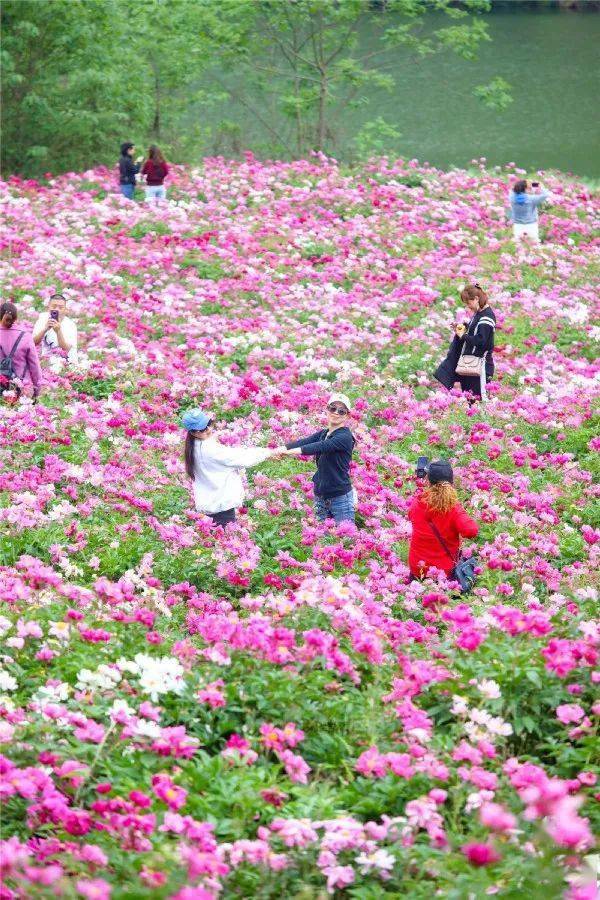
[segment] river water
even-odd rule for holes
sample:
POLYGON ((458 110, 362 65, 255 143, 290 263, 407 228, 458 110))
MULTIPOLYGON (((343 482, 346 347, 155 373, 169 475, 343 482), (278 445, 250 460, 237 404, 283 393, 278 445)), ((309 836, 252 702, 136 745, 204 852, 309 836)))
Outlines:
MULTIPOLYGON (((453 165, 466 166, 472 158, 486 157, 489 165, 512 163, 531 171, 555 168, 596 179, 600 177, 600 12, 591 10, 578 12, 525 8, 516 0, 512 6, 497 8, 485 17, 493 41, 481 45, 478 60, 470 63, 448 52, 406 66, 404 50, 392 59, 396 86, 391 92, 370 88, 363 92, 370 102, 331 119, 338 138, 332 153, 341 159, 352 158, 354 137, 362 124, 381 116, 402 134, 390 144, 391 152, 446 168, 453 165), (473 94, 473 86, 487 83, 497 74, 512 84, 513 104, 503 112, 488 110, 473 94)), ((235 103, 203 113, 205 123, 215 127, 222 116, 240 125, 240 144, 262 156, 280 153, 269 145, 270 137, 248 110, 235 103)), ((357 55, 379 46, 376 30, 367 22, 363 29, 357 55)), ((432 30, 453 23, 441 13, 428 16, 427 28, 432 30)), ((215 145, 214 152, 227 152, 229 148, 215 145)))
POLYGON ((397 85, 392 95, 378 90, 367 115, 361 111, 361 118, 370 118, 374 111, 396 126, 402 135, 398 148, 406 155, 443 167, 466 164, 471 158, 486 157, 489 164, 514 163, 530 170, 555 168, 597 178, 600 174, 600 15, 597 11, 583 12, 525 9, 516 1, 512 7, 496 9, 486 17, 492 42, 481 45, 477 62, 467 62, 447 53, 398 71, 397 85), (489 111, 473 94, 473 84, 487 84, 496 74, 511 82, 514 101, 504 112, 489 111))

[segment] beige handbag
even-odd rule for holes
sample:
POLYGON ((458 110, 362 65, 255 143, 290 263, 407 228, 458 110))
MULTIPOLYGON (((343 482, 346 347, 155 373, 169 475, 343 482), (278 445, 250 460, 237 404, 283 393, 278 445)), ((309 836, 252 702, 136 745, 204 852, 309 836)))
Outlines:
POLYGON ((465 377, 466 376, 470 376, 480 378, 485 365, 485 361, 486 353, 482 358, 474 355, 461 353, 455 370, 457 375, 465 377))
MULTIPOLYGON (((470 354, 464 354, 464 345, 463 350, 458 360, 455 371, 457 376, 470 377, 468 376, 479 378, 485 373, 485 363, 487 355, 487 351, 480 357, 470 354)), ((478 322, 473 335, 477 334, 480 322, 478 322)))

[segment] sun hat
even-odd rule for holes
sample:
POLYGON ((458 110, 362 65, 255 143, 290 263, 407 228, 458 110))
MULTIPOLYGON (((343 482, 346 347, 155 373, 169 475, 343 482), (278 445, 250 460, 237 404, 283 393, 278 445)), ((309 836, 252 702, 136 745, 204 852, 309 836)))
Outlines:
POLYGON ((211 420, 209 416, 204 413, 200 408, 193 408, 184 413, 181 420, 183 427, 188 431, 201 431, 205 430, 211 420))
POLYGON ((452 484, 454 479, 452 467, 448 461, 444 460, 438 460, 430 463, 428 470, 428 477, 429 481, 432 485, 442 482, 447 482, 452 484))
POLYGON ((345 405, 349 412, 352 410, 351 402, 347 395, 339 392, 335 392, 330 395, 328 402, 328 405, 336 401, 340 402, 345 405))

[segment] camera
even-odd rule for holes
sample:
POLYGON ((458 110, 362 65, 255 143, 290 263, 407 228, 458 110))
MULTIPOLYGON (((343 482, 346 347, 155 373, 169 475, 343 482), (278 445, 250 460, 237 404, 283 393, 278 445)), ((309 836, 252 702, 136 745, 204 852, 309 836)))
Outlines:
POLYGON ((425 478, 428 472, 430 460, 427 456, 419 456, 417 461, 416 470, 416 475, 417 479, 421 479, 425 478))
POLYGON ((50 318, 55 321, 57 321, 59 317, 59 311, 57 310, 52 310, 50 313, 50 318))

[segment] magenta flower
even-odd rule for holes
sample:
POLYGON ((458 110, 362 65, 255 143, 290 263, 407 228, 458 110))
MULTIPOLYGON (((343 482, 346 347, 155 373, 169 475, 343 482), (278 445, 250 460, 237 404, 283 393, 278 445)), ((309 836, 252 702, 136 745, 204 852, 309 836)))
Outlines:
POLYGON ((485 843, 480 843, 473 842, 463 846, 461 850, 471 865, 478 867, 483 867, 491 865, 497 862, 501 859, 501 855, 497 851, 492 845, 485 843))

